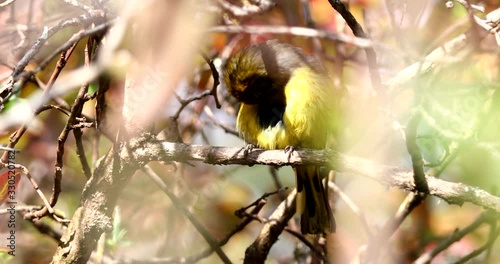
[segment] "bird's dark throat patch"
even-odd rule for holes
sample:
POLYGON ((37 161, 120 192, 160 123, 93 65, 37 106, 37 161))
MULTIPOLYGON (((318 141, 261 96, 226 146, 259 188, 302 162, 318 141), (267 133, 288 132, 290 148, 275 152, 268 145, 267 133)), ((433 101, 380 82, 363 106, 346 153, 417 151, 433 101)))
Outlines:
POLYGON ((286 104, 284 103, 275 102, 271 103, 267 102, 263 102, 258 104, 258 110, 257 114, 259 122, 259 124, 262 128, 266 129, 270 127, 275 127, 280 121, 283 125, 283 117, 286 106, 286 104))

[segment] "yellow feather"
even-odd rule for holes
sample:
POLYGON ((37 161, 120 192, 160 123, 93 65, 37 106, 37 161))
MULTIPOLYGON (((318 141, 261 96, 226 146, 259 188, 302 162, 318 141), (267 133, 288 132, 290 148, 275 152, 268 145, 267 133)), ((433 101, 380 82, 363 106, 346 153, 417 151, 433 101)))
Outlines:
MULTIPOLYGON (((283 149, 289 146, 304 148, 322 149, 326 147, 330 139, 330 134, 337 132, 339 110, 339 104, 333 84, 325 71, 315 65, 313 60, 305 59, 301 51, 291 46, 270 41, 257 46, 252 46, 237 55, 227 63, 225 81, 231 94, 241 102, 240 109, 237 120, 237 127, 244 140, 261 148, 268 149, 283 149), (267 128, 264 124, 271 124, 267 128)), ((315 166, 300 165, 293 167, 296 173, 297 189, 297 211, 301 216, 301 229, 303 233, 316 234, 335 231, 335 222, 329 204, 327 191, 321 182, 320 168, 315 166)))
POLYGON ((266 149, 281 149, 290 146, 321 149, 325 147, 327 136, 332 130, 335 119, 334 113, 335 97, 333 89, 325 89, 325 87, 332 87, 331 80, 327 77, 316 73, 306 66, 295 70, 284 90, 286 99, 286 108, 284 114, 284 124, 279 124, 273 127, 269 127, 265 129, 261 129, 257 116, 257 105, 251 105, 242 103, 240 109, 237 120, 237 127, 244 139, 248 142, 266 149))

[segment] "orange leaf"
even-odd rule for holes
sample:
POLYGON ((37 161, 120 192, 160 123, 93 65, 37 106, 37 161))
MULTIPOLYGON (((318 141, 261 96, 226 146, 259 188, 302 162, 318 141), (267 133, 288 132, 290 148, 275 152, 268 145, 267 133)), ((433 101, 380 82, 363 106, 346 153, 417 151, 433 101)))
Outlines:
POLYGON ((13 199, 15 196, 15 190, 16 190, 20 180, 21 176, 21 171, 19 170, 7 170, 2 173, 0 173, 0 204, 4 203, 6 199, 10 197, 10 195, 14 194, 13 199))

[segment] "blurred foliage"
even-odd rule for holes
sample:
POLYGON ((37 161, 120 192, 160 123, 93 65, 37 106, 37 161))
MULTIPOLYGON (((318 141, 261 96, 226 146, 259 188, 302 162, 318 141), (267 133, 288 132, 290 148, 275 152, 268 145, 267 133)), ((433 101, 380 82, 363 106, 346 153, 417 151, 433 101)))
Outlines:
MULTIPOLYGON (((309 53, 322 58, 334 81, 343 91, 346 123, 343 132, 343 151, 349 154, 369 158, 377 162, 411 168, 411 159, 407 152, 402 132, 410 117, 419 115, 418 144, 426 162, 427 172, 453 182, 463 182, 496 194, 500 181, 500 103, 495 97, 500 85, 498 47, 490 37, 452 63, 445 62, 433 72, 424 74, 387 101, 375 99, 367 69, 365 52, 356 46, 326 39, 314 39, 291 35, 209 33, 203 43, 194 43, 211 57, 220 69, 229 54, 250 44, 273 38, 299 46, 309 53)), ((466 31, 471 25, 467 11, 456 1, 452 9, 446 8, 445 1, 357 1, 350 1, 350 8, 374 41, 383 80, 388 80, 405 67, 424 58, 429 52, 466 31)), ((183 257, 195 255, 208 247, 199 234, 151 180, 138 171, 126 188, 115 212, 113 231, 107 237, 107 248, 115 258, 183 257)), ((156 163, 151 165, 173 191, 215 237, 221 240, 240 220, 234 215, 234 211, 249 204, 263 194, 278 189, 267 167, 218 166, 156 163)), ((475 220, 482 209, 467 204, 462 207, 448 205, 432 197, 408 218, 394 236, 391 251, 385 263, 405 263, 432 249, 442 239, 475 220)), ((15 161, 28 167, 43 193, 48 197, 52 191, 57 139, 68 117, 54 110, 37 116, 16 147, 22 149, 15 161)), ((203 107, 210 107, 219 122, 233 128, 238 107, 221 83, 218 90, 223 107, 217 110, 211 97, 192 102, 181 114, 179 120, 180 135, 185 143, 233 146, 245 146, 242 140, 221 130, 207 115, 203 107)), ((352 35, 351 31, 326 0, 280 0, 275 8, 261 14, 242 19, 218 17, 218 25, 228 20, 236 24, 265 26, 272 25, 307 26, 302 2, 308 3, 315 28, 337 33, 352 35)), ((390 189, 354 175, 338 174, 335 181, 365 215, 372 230, 379 230, 398 208, 406 193, 390 189)), ((86 180, 76 153, 75 141, 72 135, 66 143, 63 172, 62 193, 56 208, 71 217, 78 205, 86 180)), ((334 258, 351 260, 369 239, 358 218, 343 201, 336 197, 334 205, 338 228, 337 239, 342 242, 341 250, 334 251, 334 258)), ((25 222, 19 230, 19 263, 46 263, 58 244, 25 222), (45 261, 35 260, 43 255, 45 261)), ((182 99, 200 93, 212 87, 211 72, 202 57, 194 56, 194 68, 177 86, 176 92, 182 99)), ((61 1, 39 1, 33 26, 30 46, 46 25, 79 12, 61 1)), ((489 235, 486 227, 467 236, 435 261, 445 263, 460 258, 483 244, 489 235)), ((231 239, 223 249, 235 263, 240 262, 262 225, 255 222, 231 239)), ((298 241, 285 233, 270 253, 269 263, 292 263, 298 241)), ((34 69, 40 61, 67 40, 77 29, 71 28, 54 35, 27 69, 34 69)), ((22 178, 18 191, 20 203, 40 205, 41 201, 26 178, 22 178)), ((5 106, 4 112, 41 89, 29 81, 5 106)), ((83 65, 85 38, 78 45, 62 74, 83 65)), ((84 128, 83 132, 87 158, 94 165, 93 149, 96 135, 93 129, 84 128)), ((289 167, 278 170, 278 177, 283 186, 294 187, 293 172, 289 167)), ((279 195, 270 197, 260 216, 268 217, 280 202, 279 195)), ((44 84, 48 81, 57 61, 57 56, 45 69, 36 75, 44 84)), ((107 153, 113 143, 101 136, 96 152, 101 156, 107 153)), ((163 110, 165 119, 179 108, 179 102, 174 97, 163 110)), ((2 50, 11 50, 18 40, 0 37, 2 50)), ((498 0, 482 1, 486 13, 500 7, 498 0)), ((16 126, 0 132, 0 143, 7 143, 16 126)), ((17 16, 27 16, 26 3, 16 0, 17 16)), ((490 253, 492 262, 500 259, 500 246, 496 243, 490 253)), ((123 86, 122 76, 113 76, 112 89, 123 86)), ((76 96, 76 90, 63 95, 62 99, 71 104, 76 96)), ((85 114, 93 116, 95 101, 85 104, 85 114)), ((24 54, 20 51, 5 61, 18 61, 24 54)), ((219 263, 217 256, 212 256, 201 263, 219 263)), ((0 77, 10 72, 9 67, 0 66, 0 77)), ((89 94, 98 89, 98 82, 90 84, 89 94)), ((209 1, 200 1, 201 10, 208 8, 209 1)), ((7 20, 9 13, 1 11, 0 20, 7 20)), ((110 5, 118 7, 124 3, 112 0, 110 5)), ((227 1, 239 5, 251 1, 227 1)), ((152 80, 161 75, 152 70, 152 80)), ((0 254, 0 262, 8 258, 6 254, 0 254)), ((63 229, 60 225, 52 223, 53 228, 63 229)), ((0 234, 7 230, 0 224, 0 234)), ((160 32, 164 25, 157 25, 160 32)))

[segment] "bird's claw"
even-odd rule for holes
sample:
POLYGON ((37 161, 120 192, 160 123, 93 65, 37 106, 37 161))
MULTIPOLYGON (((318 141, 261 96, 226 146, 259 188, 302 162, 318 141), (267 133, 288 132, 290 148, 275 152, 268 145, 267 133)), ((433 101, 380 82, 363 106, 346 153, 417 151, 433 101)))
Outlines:
POLYGON ((243 153, 245 157, 257 146, 253 144, 247 144, 244 148, 244 149, 243 153))
POLYGON ((297 148, 294 146, 288 145, 290 146, 286 146, 284 150, 285 153, 288 154, 287 158, 287 162, 291 162, 290 161, 291 156, 293 153, 297 148))

